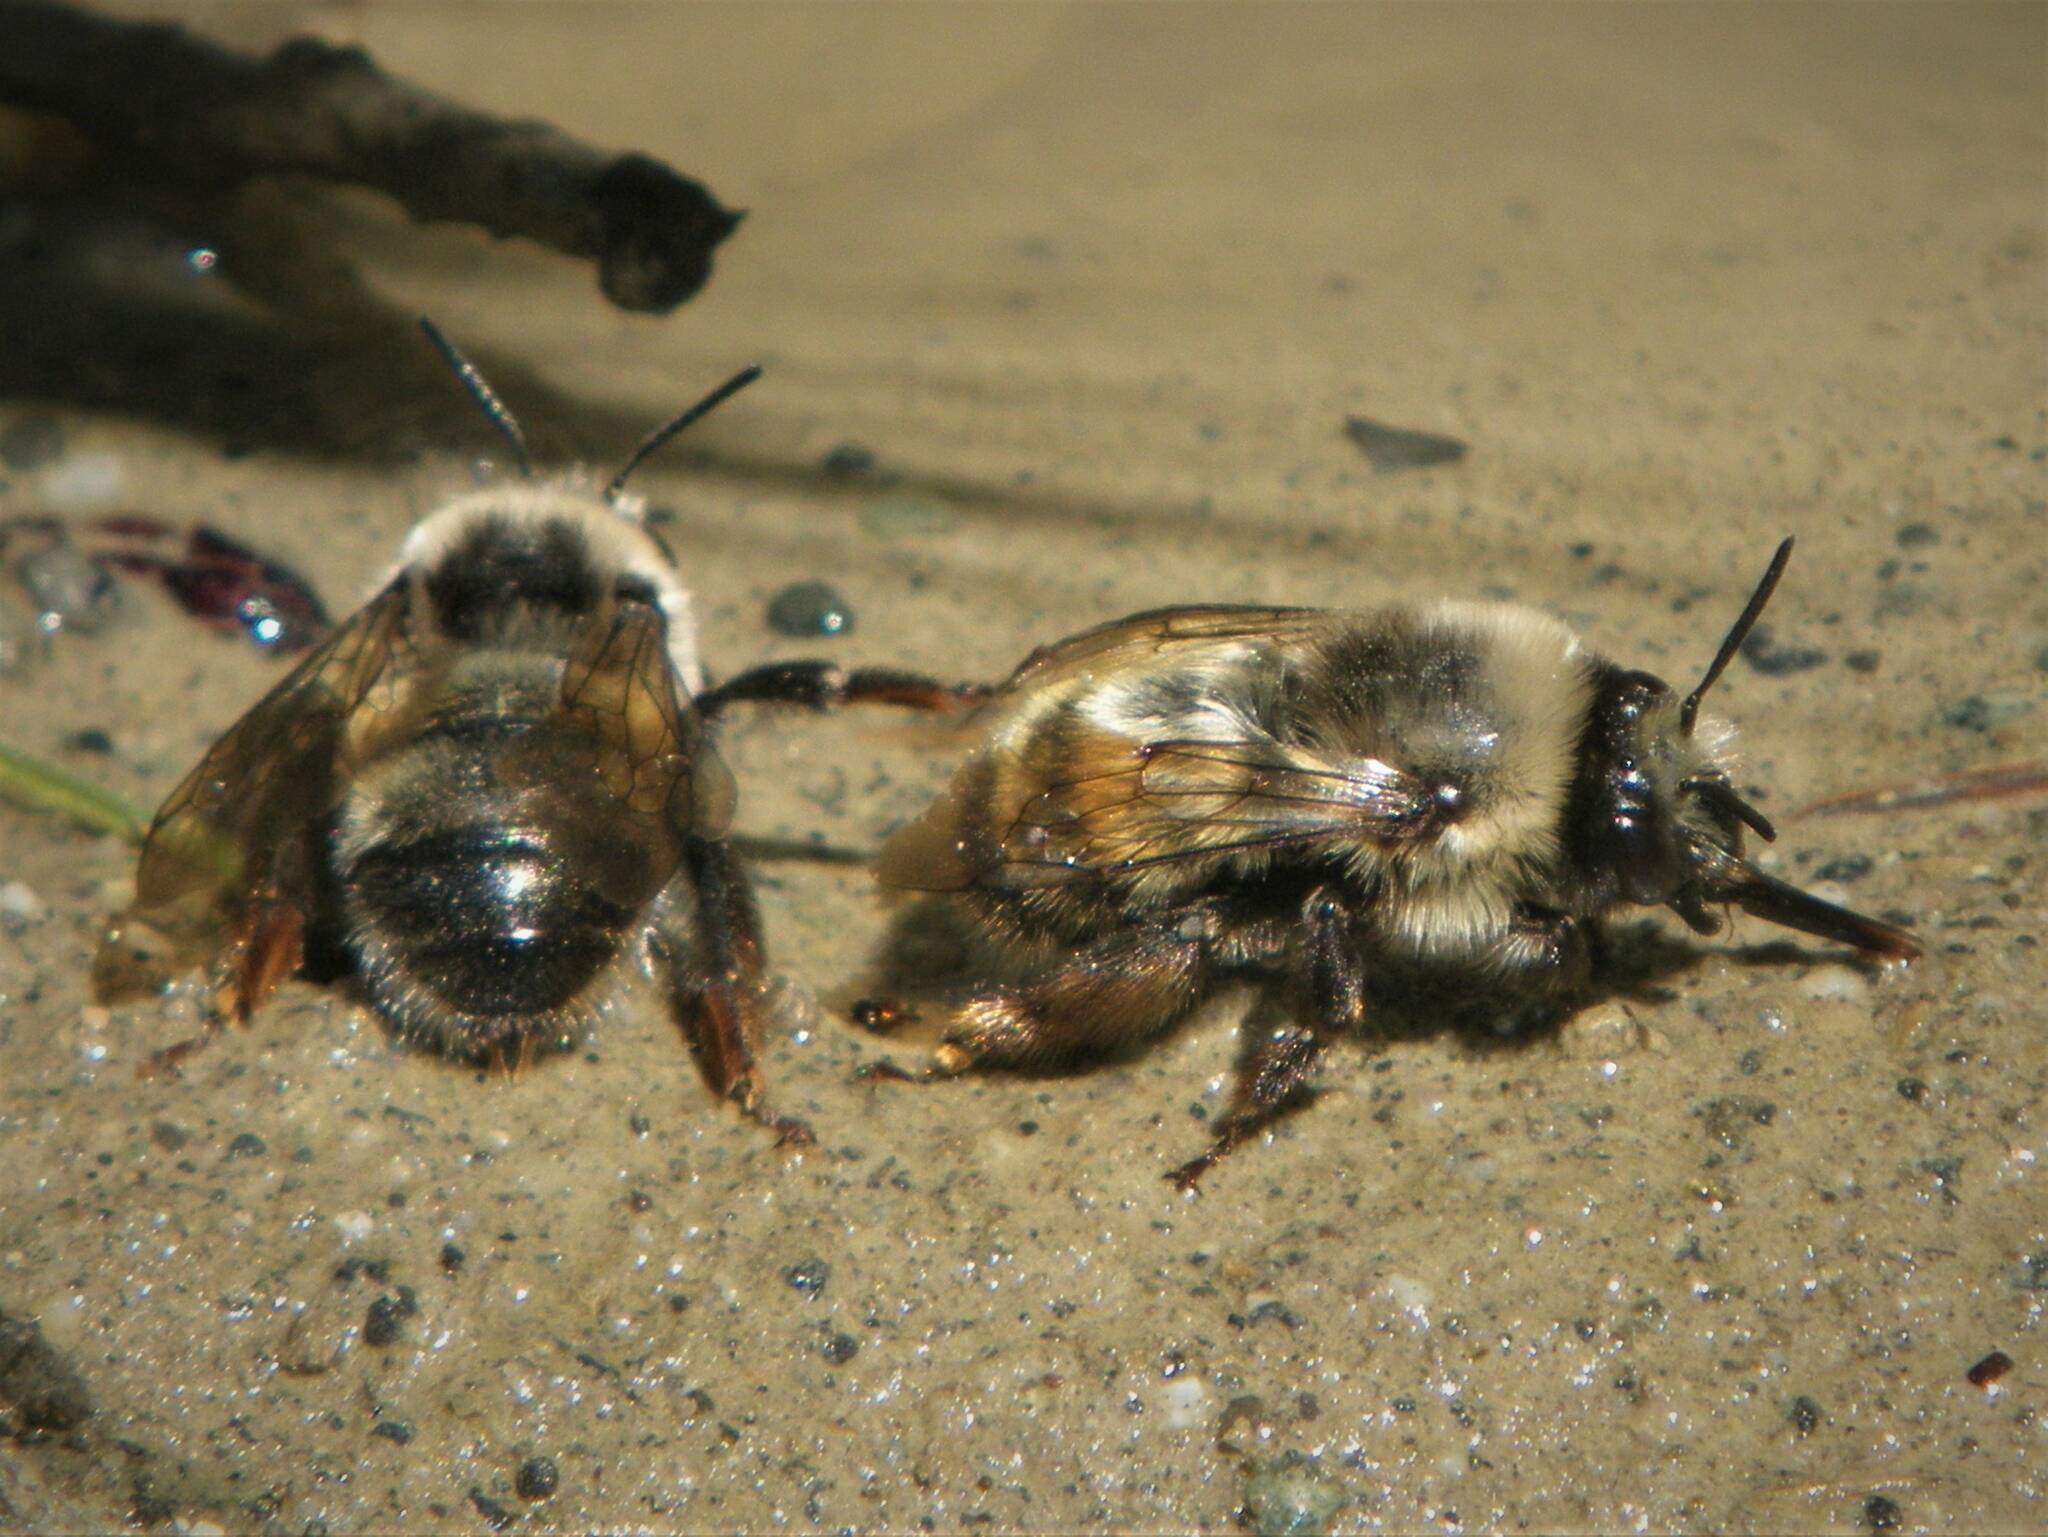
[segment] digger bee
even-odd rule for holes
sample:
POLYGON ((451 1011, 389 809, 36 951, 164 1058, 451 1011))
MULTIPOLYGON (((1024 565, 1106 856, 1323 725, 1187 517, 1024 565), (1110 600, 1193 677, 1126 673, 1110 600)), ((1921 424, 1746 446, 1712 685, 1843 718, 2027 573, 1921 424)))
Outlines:
POLYGON ((429 324, 425 329, 514 448, 525 480, 457 498, 418 523, 369 600, 231 728, 162 805, 141 853, 135 905, 109 927, 93 969, 102 1000, 129 998, 196 964, 210 966, 206 1031, 152 1059, 173 1066, 232 1018, 245 1021, 309 955, 331 950, 356 971, 368 1001, 402 1037, 458 1059, 507 1062, 572 1045, 608 1008, 623 971, 642 966, 658 978, 713 1090, 793 1139, 805 1129, 768 1111, 751 1058, 763 991, 763 953, 747 874, 727 840, 736 790, 708 735, 720 710, 742 699, 824 706, 864 699, 935 708, 947 691, 916 675, 811 662, 771 663, 707 690, 687 594, 673 560, 624 484, 647 455, 759 375, 749 369, 651 435, 602 491, 576 475, 534 479, 517 424, 470 364, 429 324))
POLYGON ((1288 1109, 1327 1043, 1364 1022, 1369 977, 1419 976, 1463 994, 1561 1007, 1590 979, 1589 940, 1600 917, 1622 906, 1667 906, 1700 935, 1718 932, 1720 904, 1890 960, 1921 953, 1908 932, 1825 902, 1758 869, 1743 857, 1744 829, 1770 840, 1772 827, 1732 786, 1729 728, 1699 714, 1701 702, 1756 622, 1791 554, 1787 538, 1698 685, 1682 698, 1656 677, 1606 662, 1560 622, 1522 606, 1452 602, 1360 612, 1254 607, 1176 607, 1138 614, 1035 651, 996 694, 983 739, 942 800, 884 845, 877 876, 887 887, 952 895, 987 968, 969 992, 950 998, 932 1076, 979 1064, 1026 1066, 1144 1042, 1175 1025, 1224 982, 1245 977, 1275 989, 1291 1017, 1253 1041, 1212 1143, 1168 1176, 1185 1190, 1229 1150, 1288 1109))

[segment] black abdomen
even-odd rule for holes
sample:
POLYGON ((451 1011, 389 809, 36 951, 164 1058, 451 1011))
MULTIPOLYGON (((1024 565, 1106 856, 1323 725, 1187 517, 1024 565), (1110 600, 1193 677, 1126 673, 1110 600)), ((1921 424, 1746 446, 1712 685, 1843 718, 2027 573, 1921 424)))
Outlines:
POLYGON ((568 1045, 594 1019, 606 988, 606 974, 634 937, 648 907, 672 873, 676 854, 664 827, 631 811, 598 779, 589 744, 577 734, 539 728, 525 720, 453 711, 359 784, 344 807, 334 850, 347 938, 371 1002, 404 1035, 456 1057, 483 1058, 511 1047, 568 1045))
POLYGON ((616 952, 634 914, 574 877, 541 835, 487 822, 445 829, 409 843, 385 843, 365 852, 348 873, 348 891, 362 918, 374 926, 404 976, 450 1010, 469 1015, 513 1015, 562 1010, 574 1002, 616 952))

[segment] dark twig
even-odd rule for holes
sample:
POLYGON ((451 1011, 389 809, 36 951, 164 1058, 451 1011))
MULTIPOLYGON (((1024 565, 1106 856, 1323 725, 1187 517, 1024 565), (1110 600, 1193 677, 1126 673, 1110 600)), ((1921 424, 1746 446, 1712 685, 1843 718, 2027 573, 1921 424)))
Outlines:
POLYGON ((0 103, 62 117, 110 152, 146 158, 162 170, 190 182, 231 185, 255 176, 289 172, 370 186, 395 198, 417 219, 471 222, 497 235, 527 237, 573 256, 598 258, 603 292, 627 310, 667 312, 694 295, 710 275, 712 251, 741 220, 699 183, 640 153, 608 155, 541 122, 497 120, 383 74, 363 50, 301 37, 262 60, 223 49, 171 23, 117 21, 46 0, 5 0, 0 5, 0 103))

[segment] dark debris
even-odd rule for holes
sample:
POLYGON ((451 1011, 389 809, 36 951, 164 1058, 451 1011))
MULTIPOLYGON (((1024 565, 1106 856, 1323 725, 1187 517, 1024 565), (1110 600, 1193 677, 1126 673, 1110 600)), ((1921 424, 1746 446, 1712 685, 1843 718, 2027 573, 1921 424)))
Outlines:
POLYGON ((1460 439, 1417 430, 1392 427, 1361 416, 1346 418, 1345 432, 1363 452, 1375 471, 1385 473, 1457 462, 1466 455, 1468 445, 1460 439))

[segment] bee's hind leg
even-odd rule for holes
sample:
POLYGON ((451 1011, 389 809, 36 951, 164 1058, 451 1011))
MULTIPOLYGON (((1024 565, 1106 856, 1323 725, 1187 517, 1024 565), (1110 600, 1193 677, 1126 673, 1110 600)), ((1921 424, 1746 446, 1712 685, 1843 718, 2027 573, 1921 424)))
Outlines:
POLYGON ((213 985, 204 1020, 198 1033, 151 1053, 137 1068, 138 1077, 177 1077, 187 1060, 214 1042, 230 1020, 243 1025, 298 967, 303 955, 306 919, 304 909, 266 888, 250 895, 235 933, 215 963, 213 985))
POLYGON ((753 1053, 765 989, 758 913, 745 871, 737 855, 721 841, 691 838, 686 845, 686 876, 695 891, 695 946, 686 948, 673 935, 659 935, 653 950, 668 986, 677 1022, 693 1049, 711 1089, 775 1132, 783 1146, 810 1146, 816 1139, 805 1121, 772 1112, 761 1089, 753 1053))
MULTIPOLYGON (((1166 919, 1116 933, 1009 981, 983 986, 954 1006, 925 1078, 949 1077, 976 1066, 1029 1068, 1140 1045, 1177 1024, 1204 996, 1214 976, 1200 937, 1191 937, 1177 914, 1166 919)), ((878 1063, 865 1076, 903 1079, 918 1076, 878 1063)))
POLYGON ((1212 1143, 1202 1154, 1169 1172, 1166 1178, 1183 1192, 1193 1192, 1203 1174, 1254 1134, 1306 1101, 1305 1086, 1328 1041, 1357 1030, 1365 1015, 1366 983, 1347 908, 1333 895, 1320 890, 1310 895, 1302 910, 1307 937, 1296 960, 1302 1018, 1264 1028, 1254 1035, 1238 1074, 1231 1106, 1217 1125, 1212 1143))

